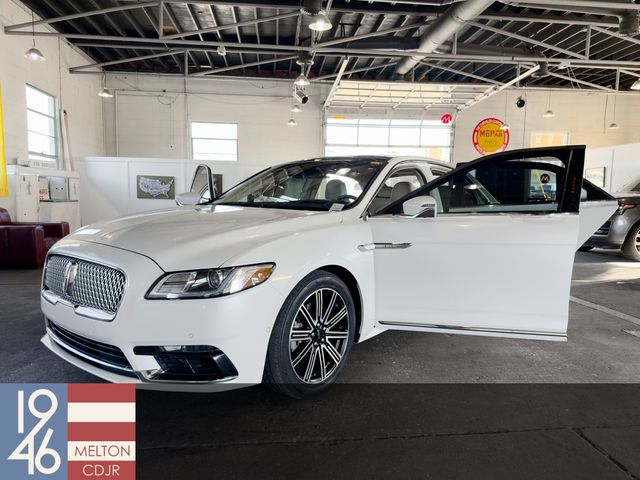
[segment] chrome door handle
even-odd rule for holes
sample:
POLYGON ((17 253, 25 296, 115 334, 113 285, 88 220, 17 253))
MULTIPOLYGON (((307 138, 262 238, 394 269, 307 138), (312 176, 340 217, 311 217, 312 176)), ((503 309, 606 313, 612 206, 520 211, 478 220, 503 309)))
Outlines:
POLYGON ((412 244, 408 242, 389 242, 385 243, 373 243, 361 245, 357 247, 359 250, 364 252, 373 250, 378 249, 406 249, 412 246, 412 244))

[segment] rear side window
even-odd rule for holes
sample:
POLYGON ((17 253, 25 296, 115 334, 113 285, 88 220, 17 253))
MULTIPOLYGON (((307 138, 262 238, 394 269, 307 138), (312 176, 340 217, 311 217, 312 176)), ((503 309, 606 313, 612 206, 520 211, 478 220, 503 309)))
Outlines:
POLYGON ((425 184, 425 181, 422 174, 416 168, 405 168, 393 172, 386 180, 372 201, 369 210, 373 215, 393 202, 416 190, 425 184))

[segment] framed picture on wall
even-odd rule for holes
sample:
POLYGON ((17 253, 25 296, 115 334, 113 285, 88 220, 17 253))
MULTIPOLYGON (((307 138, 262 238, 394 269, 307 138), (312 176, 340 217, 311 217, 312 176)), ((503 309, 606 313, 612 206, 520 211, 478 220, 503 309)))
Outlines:
POLYGON ((597 186, 603 188, 605 187, 605 167, 598 167, 594 168, 587 168, 585 171, 585 178, 597 186))
POLYGON ((137 175, 136 185, 137 187, 137 199, 175 199, 175 177, 169 176, 137 175))

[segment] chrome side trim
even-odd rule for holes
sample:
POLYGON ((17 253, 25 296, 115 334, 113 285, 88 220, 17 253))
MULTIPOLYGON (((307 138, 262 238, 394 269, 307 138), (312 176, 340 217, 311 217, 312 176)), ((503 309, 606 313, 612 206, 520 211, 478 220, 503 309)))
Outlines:
POLYGON ((361 245, 357 246, 358 250, 365 252, 377 249, 406 249, 412 246, 412 244, 407 242, 390 242, 388 243, 373 243, 361 245))
POLYGON ((456 330, 483 333, 508 334, 513 334, 535 336, 566 338, 566 334, 562 334, 554 332, 545 332, 509 329, 497 329, 473 327, 457 326, 434 324, 424 324, 400 322, 379 321, 379 323, 383 325, 403 327, 409 327, 431 329, 456 330))
POLYGON ((46 331, 50 338, 61 348, 73 354, 85 359, 90 363, 98 364, 109 368, 123 371, 131 373, 136 373, 130 368, 123 367, 109 363, 88 355, 70 346, 58 337, 47 327, 46 331))
POLYGON ((74 304, 64 299, 51 291, 52 290, 44 289, 41 292, 42 297, 51 304, 55 305, 58 303, 65 305, 74 309, 75 313, 80 316, 102 321, 112 321, 115 317, 116 313, 112 314, 96 309, 88 307, 74 305, 74 304))

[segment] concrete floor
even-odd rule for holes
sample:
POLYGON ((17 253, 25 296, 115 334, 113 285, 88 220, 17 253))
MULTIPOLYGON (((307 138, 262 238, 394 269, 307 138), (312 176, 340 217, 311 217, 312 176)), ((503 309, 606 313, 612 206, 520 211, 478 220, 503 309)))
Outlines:
MULTIPOLYGON (((640 336, 640 294, 640 265, 625 261, 618 252, 598 251, 577 254, 574 272, 568 343, 561 343, 413 333, 388 332, 355 348, 339 384, 319 396, 295 402, 257 387, 215 395, 138 392, 138 478, 191 478, 213 475, 238 478, 326 477, 481 478, 503 479, 522 478, 640 478, 640 336)), ((39 271, 0 271, 0 340, 4 346, 0 366, 0 382, 95 382, 99 380, 54 357, 38 341, 44 330, 38 306, 39 271)))

